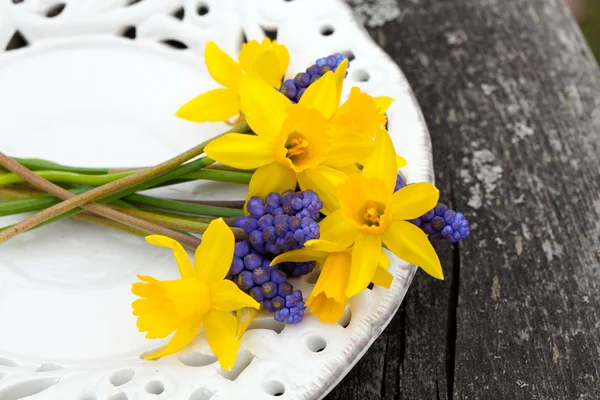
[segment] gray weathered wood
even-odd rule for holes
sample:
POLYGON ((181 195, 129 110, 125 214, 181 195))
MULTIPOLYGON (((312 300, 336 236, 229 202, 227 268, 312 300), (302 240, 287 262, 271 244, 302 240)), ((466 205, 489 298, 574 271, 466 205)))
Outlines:
POLYGON ((355 399, 600 399, 600 71, 562 0, 399 0, 400 17, 380 28, 369 28, 371 34, 401 66, 412 86, 424 112, 432 136, 437 181, 454 207, 465 212, 472 222, 472 237, 454 249, 438 244, 448 280, 439 283, 419 272, 398 315, 348 377, 328 396, 328 400, 355 399))

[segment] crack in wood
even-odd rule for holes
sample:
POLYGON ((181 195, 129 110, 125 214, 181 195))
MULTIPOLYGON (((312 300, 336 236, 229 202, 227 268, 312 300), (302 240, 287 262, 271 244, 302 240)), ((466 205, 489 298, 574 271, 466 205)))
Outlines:
MULTIPOLYGON (((446 345, 446 372, 447 394, 447 399, 452 400, 454 396, 455 366, 456 354, 457 324, 457 313, 460 282, 460 248, 458 243, 453 245, 452 258, 452 275, 449 292, 446 345)), ((451 208, 455 208, 455 197, 453 181, 453 177, 449 175, 449 196, 451 208)), ((438 392, 438 400, 439 398, 439 390, 436 379, 436 388, 438 392)))

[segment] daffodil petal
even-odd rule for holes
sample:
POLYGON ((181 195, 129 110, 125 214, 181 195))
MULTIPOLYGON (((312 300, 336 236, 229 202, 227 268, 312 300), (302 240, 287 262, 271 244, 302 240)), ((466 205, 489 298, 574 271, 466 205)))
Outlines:
POLYGON ((238 56, 240 64, 243 70, 248 73, 252 73, 254 62, 258 56, 261 52, 261 46, 256 40, 252 40, 245 43, 243 43, 240 51, 238 56))
POLYGON ((187 253, 180 243, 168 237, 160 235, 150 235, 146 237, 146 241, 151 244, 162 247, 172 249, 175 258, 178 265, 179 271, 182 278, 196 277, 189 257, 187 253))
POLYGON ((385 129, 380 129, 377 133, 375 143, 375 147, 372 154, 365 163, 363 169, 363 175, 367 178, 376 177, 380 179, 384 182, 387 193, 393 193, 396 181, 397 174, 396 159, 396 154, 394 146, 388 133, 385 129))
POLYGON ((222 85, 233 89, 237 88, 242 72, 241 66, 227 54, 217 46, 214 42, 211 41, 207 43, 205 50, 205 62, 209 72, 213 79, 222 85))
POLYGON ((284 95, 257 76, 245 76, 241 78, 239 90, 241 101, 241 108, 249 125, 256 134, 263 136, 279 137, 280 132, 287 115, 287 108, 291 105, 291 101, 284 95))
POLYGON ((318 194, 323 204, 322 213, 327 215, 340 208, 337 192, 338 186, 346 180, 347 175, 340 171, 333 168, 322 165, 309 169, 297 174, 298 182, 302 190, 311 190, 318 194))
POLYGON ((269 50, 260 54, 255 61, 252 69, 253 73, 259 76, 272 87, 279 87, 281 83, 282 75, 279 64, 279 59, 274 51, 269 50))
POLYGON ((298 249, 285 252, 279 255, 273 259, 270 265, 275 265, 282 262, 306 262, 316 260, 321 261, 325 259, 328 254, 327 252, 309 249, 298 249))
POLYGON ((211 297, 211 304, 213 309, 224 311, 234 311, 246 307, 253 307, 258 309, 261 306, 254 299, 244 292, 232 281, 225 279, 212 284, 210 289, 211 297))
POLYGON ((386 112, 390 105, 393 100, 391 97, 385 96, 377 96, 379 97, 374 97, 374 101, 377 107, 379 108, 382 113, 386 112))
POLYGON ((350 276, 351 262, 351 257, 349 252, 337 252, 335 253, 330 253, 323 264, 323 267, 312 293, 316 294, 320 292, 324 293, 329 298, 333 299, 337 302, 342 302, 346 294, 350 276))
POLYGON ((279 61, 279 65, 281 73, 280 76, 283 76, 289 65, 290 57, 289 53, 287 49, 284 45, 280 44, 276 41, 271 42, 271 50, 275 52, 277 56, 279 61))
POLYGON ((299 104, 317 110, 327 119, 331 118, 338 106, 336 83, 333 72, 329 71, 316 81, 309 86, 301 97, 299 104))
POLYGON ((411 223, 404 221, 393 221, 382 235, 383 242, 387 248, 397 256, 405 261, 420 267, 427 273, 433 277, 439 279, 443 279, 443 273, 439 259, 433 247, 425 234, 422 230, 411 223))
POLYGON ((276 142, 274 138, 235 133, 230 133, 211 142, 205 149, 205 153, 216 161, 234 168, 245 169, 254 169, 272 163, 275 159, 275 150, 276 142))
POLYGON ((372 281, 373 284, 379 286, 389 289, 393 281, 393 275, 384 269, 378 267, 376 270, 374 275, 372 281))
POLYGON ((382 250, 380 253, 380 254, 378 262, 378 266, 379 268, 388 269, 390 265, 390 261, 389 258, 386 253, 382 250))
POLYGON ((233 367, 238 353, 240 342, 237 338, 237 324, 236 317, 224 311, 212 310, 204 317, 204 327, 208 343, 213 353, 218 359, 221 368, 230 371, 233 367))
POLYGON ((349 223, 339 210, 336 210, 325 218, 319 223, 320 233, 320 239, 336 242, 345 247, 350 246, 354 241, 358 233, 358 229, 349 223))
POLYGON ((338 66, 335 72, 336 90, 337 99, 336 104, 336 108, 339 107, 341 100, 341 96, 343 87, 343 83, 346 75, 348 64, 348 60, 344 59, 338 66))
POLYGON ((196 276, 202 281, 210 285, 223 279, 229 270, 233 258, 234 246, 234 235, 222 218, 220 218, 212 221, 207 229, 202 236, 202 241, 195 253, 194 262, 196 269, 196 276))
POLYGON ((270 193, 273 192, 281 193, 286 190, 294 189, 296 185, 296 174, 291 169, 287 168, 276 162, 258 168, 254 173, 249 184, 249 197, 256 196, 263 198, 270 193))
POLYGON ((433 184, 426 182, 421 182, 407 185, 395 192, 392 197, 392 218, 395 220, 411 220, 419 217, 431 210, 435 207, 439 199, 439 190, 433 184))
POLYGON ((316 251, 321 251, 330 253, 337 252, 342 252, 346 250, 346 247, 338 243, 331 241, 319 239, 313 239, 308 241, 304 243, 305 248, 316 251))
POLYGON ((215 122, 224 121, 238 114, 240 109, 240 103, 238 95, 235 90, 225 88, 221 88, 208 91, 198 96, 187 102, 176 112, 176 116, 188 121, 195 122, 215 122))
POLYGON ((189 344, 198 334, 202 323, 202 319, 195 319, 179 326, 178 327, 174 335, 166 346, 162 349, 144 356, 145 361, 169 355, 178 352, 189 344))
POLYGON ((359 293, 368 286, 372 280, 378 265, 378 258, 373 256, 381 251, 381 236, 362 232, 357 237, 352 252, 352 262, 346 295, 351 297, 359 293))
POLYGON ((403 168, 404 167, 408 165, 407 161, 402 157, 398 155, 396 157, 396 165, 397 169, 403 168))
POLYGON ((236 331, 236 339, 241 341, 241 338, 246 331, 253 320, 256 316, 259 310, 255 308, 251 307, 245 307, 236 311, 236 318, 237 322, 236 331))

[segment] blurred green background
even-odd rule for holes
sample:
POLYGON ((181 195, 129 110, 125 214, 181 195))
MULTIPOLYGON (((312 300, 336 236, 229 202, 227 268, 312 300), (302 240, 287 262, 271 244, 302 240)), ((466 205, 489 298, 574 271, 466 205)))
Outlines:
POLYGON ((568 0, 569 5, 580 24, 582 30, 590 46, 596 57, 596 59, 600 64, 600 0, 568 0))

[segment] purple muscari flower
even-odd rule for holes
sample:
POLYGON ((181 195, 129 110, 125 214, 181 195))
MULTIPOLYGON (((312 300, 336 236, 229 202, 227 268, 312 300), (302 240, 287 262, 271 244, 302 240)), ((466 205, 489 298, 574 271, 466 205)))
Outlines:
POLYGON ((247 204, 247 209, 251 216, 257 219, 263 216, 265 212, 265 206, 262 199, 258 196, 254 196, 249 199, 249 200, 247 204))
POLYGON ((316 264, 313 260, 309 262, 288 262, 279 264, 280 269, 284 271, 288 276, 295 277, 306 275, 313 271, 316 264))
POLYGON ((447 238, 451 243, 455 243, 469 236, 470 232, 469 223, 465 218, 463 214, 450 209, 444 203, 438 203, 435 208, 431 210, 427 213, 411 222, 422 229, 426 233, 437 238, 447 238))
POLYGON ((261 249, 264 244, 264 241, 262 232, 257 229, 251 232, 250 233, 248 239, 253 248, 261 247, 261 249))
POLYGON ((248 294, 258 302, 260 302, 264 301, 264 297, 262 293, 261 288, 258 286, 254 286, 249 290, 248 294))
POLYGON ((288 282, 284 282, 280 284, 279 283, 277 295, 278 294, 280 296, 285 297, 289 295, 293 292, 293 285, 288 282))
MULTIPOLYGON (((298 300, 293 296, 294 294, 286 296, 286 306, 275 312, 274 319, 280 322, 285 322, 289 324, 295 324, 301 322, 303 318, 304 314, 306 308, 302 300, 302 296, 300 292, 300 300, 298 300), (293 297, 295 298, 291 299, 293 297)), ((293 291, 296 293, 301 291, 293 291)))
POLYGON ((278 285, 271 281, 269 281, 261 285, 261 291, 264 297, 269 299, 273 298, 277 293, 278 289, 278 285))
POLYGON ((279 91, 295 103, 299 101, 307 87, 309 86, 317 80, 328 71, 336 71, 340 63, 347 57, 340 53, 336 53, 329 56, 317 59, 315 63, 305 70, 307 71, 299 73, 292 79, 285 80, 280 87, 279 91))
POLYGON ((234 256, 237 257, 242 258, 249 254, 250 250, 250 247, 247 241, 240 241, 234 244, 234 256))
POLYGON ((246 256, 243 258, 245 268, 249 271, 251 271, 263 265, 262 264, 263 260, 261 256, 255 253, 251 253, 246 256))
POLYGON ((265 212, 268 213, 273 213, 276 209, 280 208, 281 203, 280 202, 280 196, 279 194, 275 192, 270 192, 265 198, 265 212))
POLYGON ((229 272, 229 274, 233 276, 237 275, 243 271, 244 267, 244 263, 242 259, 236 256, 234 256, 232 262, 229 272))
POLYGON ((253 276, 253 280, 256 285, 261 285, 265 283, 270 280, 271 276, 271 271, 270 271, 262 266, 257 268, 252 271, 253 276))
POLYGON ((287 280, 287 275, 282 271, 278 269, 273 271, 272 270, 270 277, 272 282, 273 282, 278 285, 283 283, 287 280))
POLYGON ((397 175, 396 182, 394 190, 394 192, 398 191, 400 189, 405 186, 405 182, 403 177, 399 172, 397 175))
POLYGON ((248 271, 243 271, 237 276, 236 283, 241 290, 247 290, 253 287, 254 283, 253 279, 252 272, 248 271))
POLYGON ((286 302, 284 298, 280 296, 276 296, 271 299, 272 308, 276 311, 281 309, 285 307, 286 302))

